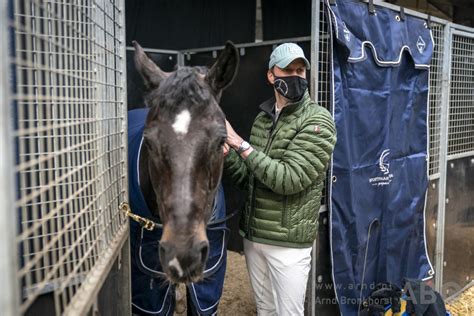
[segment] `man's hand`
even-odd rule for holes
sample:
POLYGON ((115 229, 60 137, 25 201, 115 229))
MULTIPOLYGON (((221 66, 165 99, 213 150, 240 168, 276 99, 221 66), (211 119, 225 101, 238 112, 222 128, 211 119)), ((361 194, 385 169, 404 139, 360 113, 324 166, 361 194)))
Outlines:
POLYGON ((228 121, 226 120, 227 140, 227 144, 234 149, 238 149, 243 140, 235 131, 228 121))
MULTIPOLYGON (((243 141, 243 140, 235 131, 229 122, 226 120, 227 139, 226 143, 232 148, 235 150, 238 150, 243 141)), ((248 156, 253 150, 252 146, 250 148, 239 155, 245 160, 248 156)), ((223 154, 226 155, 226 153, 223 154)))

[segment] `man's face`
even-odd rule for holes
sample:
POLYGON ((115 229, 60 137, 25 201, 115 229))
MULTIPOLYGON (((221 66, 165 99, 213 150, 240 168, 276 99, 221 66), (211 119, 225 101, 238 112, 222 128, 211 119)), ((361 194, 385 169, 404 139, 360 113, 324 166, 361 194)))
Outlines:
POLYGON ((268 70, 267 75, 268 81, 272 84, 273 84, 275 80, 275 76, 277 77, 298 76, 302 78, 306 79, 306 67, 304 61, 300 58, 293 60, 286 68, 279 68, 278 66, 274 66, 273 68, 268 70))

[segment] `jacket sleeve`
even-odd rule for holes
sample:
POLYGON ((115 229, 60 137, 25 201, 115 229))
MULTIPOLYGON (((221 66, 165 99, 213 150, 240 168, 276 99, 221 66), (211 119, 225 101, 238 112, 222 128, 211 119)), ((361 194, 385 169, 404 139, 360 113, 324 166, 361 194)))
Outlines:
POLYGON ((235 150, 231 149, 224 162, 224 175, 230 177, 231 181, 239 188, 243 190, 247 189, 249 178, 249 173, 248 169, 246 165, 239 155, 237 154, 235 150))
POLYGON ((291 141, 282 158, 280 159, 274 159, 262 152, 254 150, 246 159, 245 163, 249 171, 253 173, 255 177, 269 188, 276 193, 284 195, 289 195, 298 193, 304 190, 314 183, 319 176, 327 170, 328 163, 333 151, 336 140, 336 134, 334 122, 330 114, 326 109, 323 109, 316 114, 306 119, 301 129, 291 141))

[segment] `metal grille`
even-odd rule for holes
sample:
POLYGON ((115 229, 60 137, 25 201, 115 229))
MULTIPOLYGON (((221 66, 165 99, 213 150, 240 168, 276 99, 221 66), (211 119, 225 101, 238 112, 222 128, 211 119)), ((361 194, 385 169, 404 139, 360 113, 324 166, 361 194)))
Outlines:
POLYGON ((117 212, 119 203, 126 198, 126 165, 125 106, 124 47, 124 16, 122 0, 81 0, 77 1, 55 0, 15 0, 13 6, 13 17, 11 21, 13 36, 12 76, 14 85, 13 103, 16 172, 17 176, 17 194, 16 207, 19 231, 16 241, 20 257, 18 277, 22 291, 20 312, 24 313, 40 294, 53 291, 57 315, 70 312, 71 304, 78 314, 77 304, 84 305, 91 288, 97 287, 100 279, 96 274, 112 258, 126 235, 127 227, 125 218, 117 212))
POLYGON ((433 178, 439 177, 439 166, 441 119, 442 87, 442 82, 443 76, 442 72, 443 68, 444 48, 444 38, 445 26, 440 24, 432 24, 432 33, 435 45, 431 62, 429 84, 430 84, 429 101, 429 116, 428 120, 429 126, 429 175, 433 178))
MULTIPOLYGON (((332 112, 331 101, 331 46, 329 32, 329 25, 326 13, 324 0, 320 0, 320 5, 318 34, 319 46, 319 50, 317 53, 318 70, 316 86, 317 84, 317 91, 316 100, 318 104, 332 112)), ((323 191, 321 204, 324 205, 328 205, 327 196, 327 188, 330 180, 330 173, 328 172, 323 191)))
POLYGON ((321 3, 319 33, 319 52, 317 52, 318 56, 319 69, 317 86, 318 84, 318 91, 317 100, 318 104, 324 107, 329 110, 331 110, 330 104, 330 100, 331 68, 330 59, 331 51, 330 40, 328 30, 329 25, 327 19, 324 7, 325 5, 322 0, 321 3))
POLYGON ((462 35, 458 33, 454 33, 452 37, 451 87, 450 91, 449 116, 448 143, 448 157, 453 158, 470 155, 474 155, 474 38, 462 35))

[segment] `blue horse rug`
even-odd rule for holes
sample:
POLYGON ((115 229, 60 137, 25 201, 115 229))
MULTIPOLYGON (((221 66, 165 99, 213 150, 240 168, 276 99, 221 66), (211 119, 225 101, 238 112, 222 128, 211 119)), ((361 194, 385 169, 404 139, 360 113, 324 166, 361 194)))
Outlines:
MULTIPOLYGON (((173 315, 175 304, 175 286, 165 280, 159 260, 159 242, 162 232, 160 228, 148 231, 135 222, 130 220, 130 233, 132 276, 132 305, 134 313, 142 315, 173 315)), ((194 310, 201 315, 212 315, 217 313, 217 307, 222 293, 226 266, 226 251, 229 231, 224 222, 207 228, 207 235, 210 245, 209 255, 204 272, 204 280, 197 283, 192 283, 187 286, 188 293, 191 297, 194 310)), ((153 217, 146 203, 140 188, 138 163, 139 159, 145 120, 149 109, 135 109, 128 112, 128 136, 129 192, 130 203, 132 212, 159 223, 159 219, 153 217)), ((214 209, 210 221, 214 221, 225 218, 226 214, 225 202, 223 188, 219 186, 214 203, 214 209)))
POLYGON ((428 155, 427 146, 428 140, 427 114, 429 83, 429 67, 434 45, 430 29, 424 20, 381 7, 375 6, 375 12, 369 12, 369 5, 360 0, 328 1, 326 7, 329 19, 332 50, 332 81, 331 102, 338 135, 332 162, 330 193, 330 230, 333 276, 337 297, 342 315, 357 315, 361 301, 371 293, 376 284, 389 282, 401 287, 404 278, 425 279, 432 277, 434 272, 426 251, 424 207, 428 181, 427 169, 428 155))

